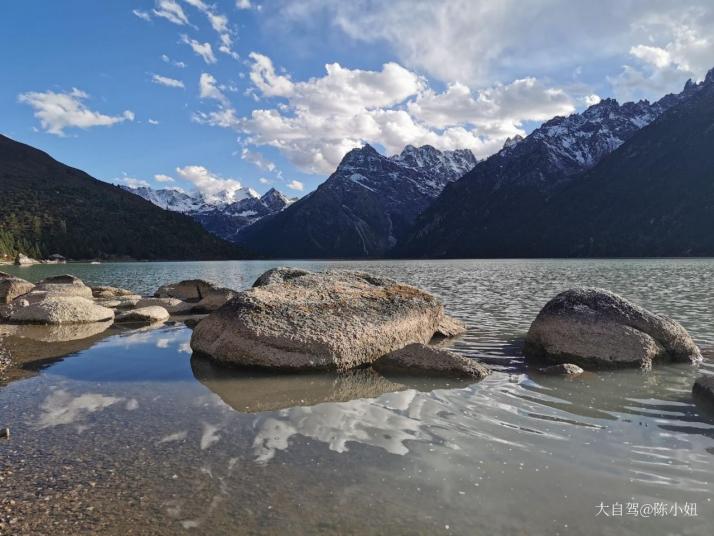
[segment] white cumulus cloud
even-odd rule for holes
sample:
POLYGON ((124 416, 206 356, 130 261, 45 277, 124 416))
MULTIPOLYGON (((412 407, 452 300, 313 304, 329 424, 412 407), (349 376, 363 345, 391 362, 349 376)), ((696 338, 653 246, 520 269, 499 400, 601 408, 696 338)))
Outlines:
POLYGON ((193 184, 196 189, 203 194, 206 200, 225 200, 229 202, 238 200, 237 193, 242 190, 242 186, 239 181, 231 178, 223 178, 217 174, 213 173, 203 166, 197 165, 190 165, 183 167, 177 167, 176 171, 181 178, 193 184))
POLYGON ((162 183, 173 182, 174 182, 174 179, 170 176, 163 174, 155 174, 154 177, 155 180, 162 183))
POLYGON ((207 42, 202 43, 183 34, 181 37, 181 41, 186 44, 190 46, 194 52, 198 55, 208 64, 213 64, 217 62, 217 60, 213 52, 211 44, 207 42))
POLYGON ((182 81, 168 77, 156 74, 152 74, 152 82, 156 84, 161 85, 168 87, 180 88, 184 88, 184 84, 182 81))
POLYGON ((90 109, 85 105, 84 101, 89 98, 88 94, 75 88, 66 93, 49 91, 43 92, 28 92, 18 95, 18 102, 30 105, 34 110, 34 116, 40 120, 41 126, 46 132, 63 137, 65 128, 77 128, 86 129, 98 126, 111 126, 118 123, 134 120, 134 113, 128 109, 119 115, 107 115, 90 109))
POLYGON ((155 9, 152 11, 155 16, 161 17, 177 25, 186 25, 190 23, 182 8, 175 0, 157 0, 155 9))
POLYGON ((207 73, 202 73, 199 80, 199 89, 200 97, 204 99, 213 99, 225 104, 228 102, 225 96, 217 86, 216 79, 211 75, 207 73))

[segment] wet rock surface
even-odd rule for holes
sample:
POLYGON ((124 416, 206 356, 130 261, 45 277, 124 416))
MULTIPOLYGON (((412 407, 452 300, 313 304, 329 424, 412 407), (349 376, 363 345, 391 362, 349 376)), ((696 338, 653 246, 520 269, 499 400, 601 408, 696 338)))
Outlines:
POLYGON ((585 367, 635 367, 650 368, 653 362, 661 360, 690 363, 701 361, 701 352, 684 328, 678 323, 667 317, 653 313, 607 290, 595 288, 578 287, 559 294, 544 306, 529 329, 524 349, 525 355, 530 358, 543 359, 559 362, 572 362, 585 367))
POLYGON ((190 347, 196 352, 222 362, 238 365, 294 370, 308 369, 344 370, 371 363, 381 356, 415 342, 427 343, 444 317, 443 306, 435 297, 417 288, 360 272, 328 271, 299 276, 282 283, 259 286, 240 293, 236 297, 195 327, 190 347))

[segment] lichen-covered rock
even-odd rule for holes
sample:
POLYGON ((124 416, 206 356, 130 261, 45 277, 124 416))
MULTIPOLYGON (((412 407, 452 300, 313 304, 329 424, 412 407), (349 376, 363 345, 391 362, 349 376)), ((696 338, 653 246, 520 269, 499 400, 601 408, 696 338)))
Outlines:
POLYGON ((702 359, 701 352, 683 327, 673 320, 646 310, 609 291, 595 288, 576 288, 561 293, 547 303, 530 327, 527 337, 524 352, 528 358, 544 358, 558 362, 573 362, 585 367, 651 367, 652 363, 661 359, 677 362, 697 363, 702 359))
POLYGON ((73 296, 93 299, 92 289, 83 283, 82 280, 72 275, 66 274, 62 275, 49 277, 44 279, 37 284, 34 291, 39 292, 45 292, 49 295, 62 296, 73 296))
POLYGON ((418 343, 414 343, 386 355, 375 361, 372 366, 378 371, 420 375, 464 377, 469 377, 481 379, 490 374, 490 369, 473 359, 465 357, 445 349, 418 343))
POLYGON ((254 282, 253 287, 265 286, 271 284, 287 282, 298 277, 311 274, 311 272, 305 270, 287 267, 278 267, 267 271, 264 273, 254 282))
POLYGON ((143 298, 137 302, 135 306, 137 308, 156 306, 162 307, 171 314, 190 314, 195 305, 193 304, 187 303, 176 298, 143 298))
POLYGON ((217 311, 200 322, 194 330, 190 345, 194 351, 220 361, 240 365, 290 369, 315 369, 344 370, 371 363, 381 356, 415 342, 428 343, 443 317, 443 306, 435 297, 417 288, 359 272, 330 271, 321 273, 312 273, 277 284, 255 287, 240 293, 217 311))
POLYGON ((113 310, 101 306, 88 299, 76 296, 55 296, 47 295, 44 299, 31 303, 24 300, 20 303, 15 304, 9 318, 10 322, 23 323, 50 324, 65 324, 99 322, 110 320, 114 318, 113 310))
POLYGON ((0 304, 5 304, 9 303, 16 298, 31 291, 35 286, 33 283, 11 275, 0 272, 0 304))
POLYGON ((714 407, 714 376, 700 376, 694 383, 692 391, 694 397, 714 407))
POLYGON ((564 363, 541 368, 537 370, 541 373, 548 375, 577 375, 582 373, 585 371, 580 367, 571 363, 564 363))
POLYGON ((464 323, 457 319, 446 314, 434 334, 435 337, 444 338, 448 338, 458 336, 466 333, 467 329, 464 323))
POLYGON ((213 283, 199 279, 186 280, 171 284, 161 286, 154 295, 154 297, 161 298, 175 298, 191 304, 193 312, 198 313, 212 312, 216 310, 236 295, 236 291, 226 288, 217 286, 213 283))
POLYGON ((136 294, 134 292, 129 290, 115 287, 107 286, 97 286, 91 288, 93 298, 101 299, 118 298, 116 297, 132 296, 136 294))
POLYGON ((116 314, 115 323, 134 323, 149 324, 167 321, 170 315, 167 310, 159 306, 147 306, 116 314))

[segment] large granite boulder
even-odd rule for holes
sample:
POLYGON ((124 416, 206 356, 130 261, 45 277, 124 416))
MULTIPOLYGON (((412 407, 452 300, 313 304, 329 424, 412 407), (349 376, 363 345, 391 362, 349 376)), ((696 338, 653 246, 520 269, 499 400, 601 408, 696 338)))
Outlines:
POLYGON ((5 304, 9 303, 16 298, 31 291, 35 286, 33 283, 17 277, 1 272, 0 273, 0 304, 5 304))
POLYGON ((191 341, 193 352, 227 363, 294 370, 307 369, 345 370, 371 363, 381 356, 415 342, 425 343, 430 340, 444 316, 442 304, 433 296, 417 288, 360 272, 330 271, 321 273, 309 273, 281 283, 255 287, 240 293, 217 311, 203 320, 195 327, 191 341))
POLYGON ((237 294, 234 290, 217 286, 213 283, 199 279, 186 280, 171 284, 161 286, 155 293, 153 297, 162 298, 175 298, 191 304, 193 313, 202 313, 215 311, 237 294))
POLYGON ((39 292, 45 292, 49 295, 60 296, 73 296, 91 299, 93 298, 92 289, 84 284, 82 280, 72 275, 67 274, 63 275, 49 277, 44 279, 37 284, 34 291, 39 292))
POLYGON ((114 319, 114 311, 96 304, 91 300, 77 296, 46 295, 41 301, 29 302, 20 298, 13 303, 13 307, 9 320, 16 323, 52 324, 66 324, 100 322, 114 319))
POLYGON ((169 319, 169 314, 167 310, 159 306, 147 306, 116 314, 115 323, 127 323, 150 324, 161 322, 163 322, 169 319))
POLYGON ((527 336, 524 352, 528 358, 543 358, 560 363, 573 362, 586 368, 599 367, 637 367, 650 368, 653 362, 660 360, 695 363, 702 359, 701 352, 683 327, 673 320, 646 310, 609 291, 596 288, 574 288, 560 294, 548 302, 533 322, 527 336))
POLYGON ((490 369, 473 359, 465 357, 443 348, 417 343, 413 343, 380 358, 373 363, 372 367, 381 372, 391 372, 409 375, 417 375, 467 377, 482 379, 491 373, 490 369))

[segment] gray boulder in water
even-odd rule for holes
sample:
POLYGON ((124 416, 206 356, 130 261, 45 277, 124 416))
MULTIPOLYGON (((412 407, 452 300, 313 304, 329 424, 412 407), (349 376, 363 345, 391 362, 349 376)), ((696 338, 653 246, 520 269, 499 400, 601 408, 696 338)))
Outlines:
POLYGON ((44 279, 37 284, 34 291, 39 292, 45 292, 49 295, 60 296, 75 296, 89 299, 93 299, 92 289, 84 284, 82 280, 72 275, 67 274, 63 275, 49 277, 44 279))
POLYGON ((385 355, 373 363, 373 368, 381 372, 392 372, 406 374, 437 376, 466 377, 481 379, 490 374, 490 369, 473 359, 462 356, 445 349, 418 343, 415 343, 385 355))
POLYGON ((294 370, 307 369, 344 370, 369 364, 384 355, 412 343, 425 343, 430 340, 444 316, 442 304, 433 296, 419 289, 390 280, 359 272, 329 271, 320 273, 307 273, 281 283, 255 287, 240 293, 217 311, 203 320, 195 327, 190 346, 198 354, 210 357, 218 361, 240 365, 294 370))
POLYGON ((120 313, 116 315, 115 322, 120 323, 152 324, 168 320, 170 316, 168 311, 164 308, 159 306, 147 306, 120 313))
POLYGON ((650 368, 653 362, 660 360, 693 363, 701 361, 701 352, 684 328, 672 319, 648 311, 607 290, 595 288, 574 288, 561 293, 547 303, 530 327, 524 349, 525 355, 530 358, 545 358, 559 363, 573 362, 585 367, 637 367, 650 368))
POLYGON ((235 296, 237 292, 231 289, 220 287, 210 282, 199 279, 192 280, 184 280, 179 282, 161 286, 155 293, 153 297, 160 298, 175 298, 192 304, 192 312, 197 313, 213 312, 235 296))
POLYGON ((14 306, 8 320, 15 323, 56 324, 67 324, 101 322, 114 319, 114 311, 96 304, 91 300, 77 296, 62 296, 48 295, 33 303, 29 302, 20 298, 13 303, 14 306))

